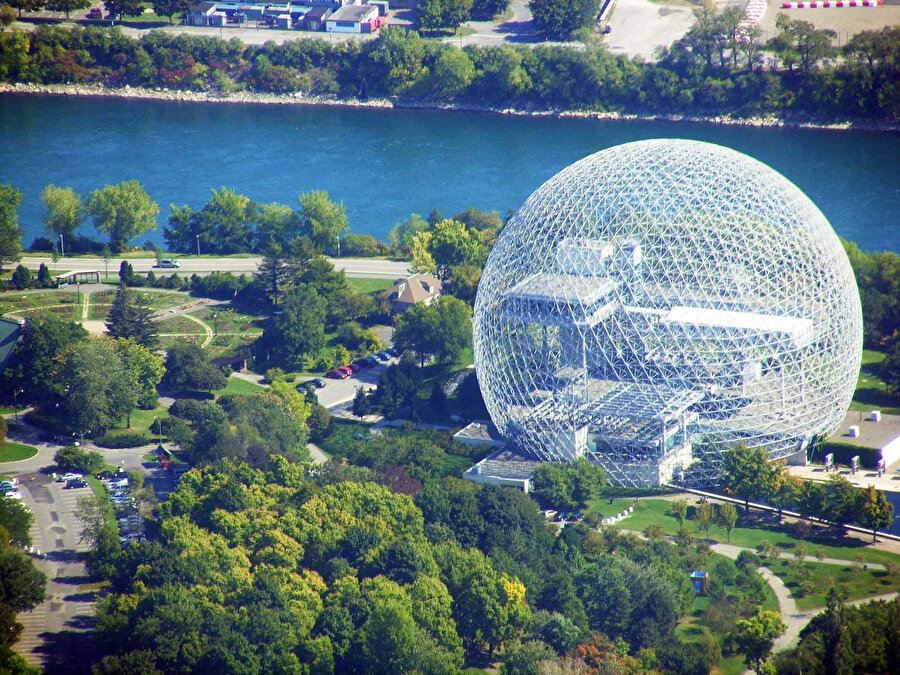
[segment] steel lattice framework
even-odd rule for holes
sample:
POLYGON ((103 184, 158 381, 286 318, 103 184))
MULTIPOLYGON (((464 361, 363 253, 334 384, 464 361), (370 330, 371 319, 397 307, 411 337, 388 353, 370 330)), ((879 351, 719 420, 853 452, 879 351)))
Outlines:
POLYGON ((857 380, 862 346, 861 308, 855 280, 843 248, 825 217, 801 191, 773 169, 733 150, 693 140, 652 140, 627 144, 594 154, 561 171, 533 193, 505 227, 488 260, 479 287, 474 316, 475 363, 485 402, 496 426, 521 452, 555 462, 584 456, 603 465, 615 485, 654 485, 680 479, 701 483, 715 482, 722 453, 737 442, 766 448, 772 458, 783 458, 805 449, 808 443, 835 430, 846 412, 857 380))

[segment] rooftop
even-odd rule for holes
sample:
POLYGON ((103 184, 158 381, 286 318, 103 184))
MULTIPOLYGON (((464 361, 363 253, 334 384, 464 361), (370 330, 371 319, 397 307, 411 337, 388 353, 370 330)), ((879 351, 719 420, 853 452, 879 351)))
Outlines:
POLYGON ((377 7, 366 5, 343 5, 327 18, 328 21, 358 22, 369 18, 373 11, 377 14, 377 7))
POLYGON ((610 294, 614 290, 616 283, 606 277, 592 277, 575 275, 548 273, 537 273, 524 278, 506 293, 506 297, 544 302, 567 303, 581 302, 585 305, 592 304, 610 294))
POLYGON ((674 306, 661 320, 668 323, 678 323, 737 330, 788 334, 796 344, 805 344, 809 339, 812 329, 812 320, 786 316, 770 315, 740 311, 681 306, 674 306))
POLYGON ((880 422, 873 421, 871 413, 854 410, 849 410, 837 431, 828 438, 829 442, 855 446, 862 448, 882 449, 900 436, 900 416, 896 415, 882 414, 880 422), (851 437, 848 432, 850 426, 859 426, 859 436, 851 437))
POLYGON ((503 479, 524 480, 530 479, 533 470, 545 462, 527 457, 509 449, 502 449, 493 453, 469 469, 466 474, 472 473, 476 475, 487 476, 503 479))

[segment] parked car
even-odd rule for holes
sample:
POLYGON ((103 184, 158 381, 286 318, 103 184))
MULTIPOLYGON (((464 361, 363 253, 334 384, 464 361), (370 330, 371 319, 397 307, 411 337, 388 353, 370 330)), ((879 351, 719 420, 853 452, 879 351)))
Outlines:
POLYGON ((23 498, 22 494, 16 490, 12 490, 14 491, 9 491, 3 494, 3 497, 7 499, 22 500, 23 498))
POLYGON ((103 16, 102 15, 102 10, 98 7, 94 7, 89 10, 86 15, 86 18, 90 20, 102 20, 103 16))
POLYGON ((14 477, 9 477, 11 478, 6 479, 0 483, 0 488, 4 485, 9 485, 14 487, 18 487, 19 483, 18 479, 14 477))
POLYGON ((342 371, 338 369, 332 369, 327 372, 326 375, 327 378, 336 379, 345 379, 348 375, 342 371))
POLYGON ((0 484, 0 494, 17 490, 18 485, 13 483, 9 481, 5 481, 0 484))
POLYGON ((400 354, 399 350, 395 347, 394 348, 393 346, 383 351, 392 357, 398 357, 400 354))
POLYGON ((350 366, 344 366, 337 368, 337 369, 345 374, 345 378, 351 376, 354 372, 350 366))
POLYGON ((71 472, 69 472, 62 475, 57 478, 57 482, 62 482, 64 483, 74 479, 83 479, 83 474, 71 472))
POLYGON ((360 362, 354 362, 348 365, 347 367, 351 370, 352 373, 356 373, 360 371, 361 370, 363 366, 358 363, 360 362))
POLYGON ((88 483, 82 479, 77 478, 75 479, 71 479, 66 482, 64 489, 77 489, 84 488, 88 487, 88 483))
POLYGON ((102 471, 95 476, 101 480, 110 480, 112 479, 117 475, 111 471, 102 471))
POLYGON ((373 355, 381 362, 385 362, 389 360, 390 356, 384 351, 383 351, 373 355))

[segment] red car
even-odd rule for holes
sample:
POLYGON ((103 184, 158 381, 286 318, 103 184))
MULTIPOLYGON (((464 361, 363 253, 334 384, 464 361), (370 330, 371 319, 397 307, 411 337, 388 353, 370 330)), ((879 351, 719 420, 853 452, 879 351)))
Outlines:
POLYGON ((327 372, 326 375, 327 378, 336 379, 344 379, 348 376, 344 372, 338 369, 332 369, 327 372))
POLYGON ((352 375, 354 371, 353 370, 350 366, 342 366, 337 369, 337 370, 342 371, 340 372, 344 373, 344 377, 348 377, 352 375))

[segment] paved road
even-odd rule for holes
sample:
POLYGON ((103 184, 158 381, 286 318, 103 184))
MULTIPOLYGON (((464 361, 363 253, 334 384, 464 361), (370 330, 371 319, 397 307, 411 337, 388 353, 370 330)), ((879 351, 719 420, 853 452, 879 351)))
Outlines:
MULTIPOLYGON (((152 270, 158 275, 176 272, 180 275, 188 275, 192 273, 210 273, 216 271, 239 273, 254 273, 258 268, 263 258, 257 257, 235 258, 226 257, 212 258, 181 257, 179 269, 153 269, 155 258, 128 259, 136 272, 146 273, 152 270)), ((333 258, 329 261, 339 270, 343 270, 348 277, 396 279, 409 275, 409 263, 378 259, 354 258, 333 258)), ((56 270, 79 271, 99 270, 104 275, 107 268, 102 258, 86 257, 72 257, 60 258, 55 264, 50 257, 32 256, 24 256, 21 263, 31 269, 37 270, 43 262, 52 272, 56 270)), ((110 278, 116 277, 123 258, 110 258, 108 265, 110 278)))

